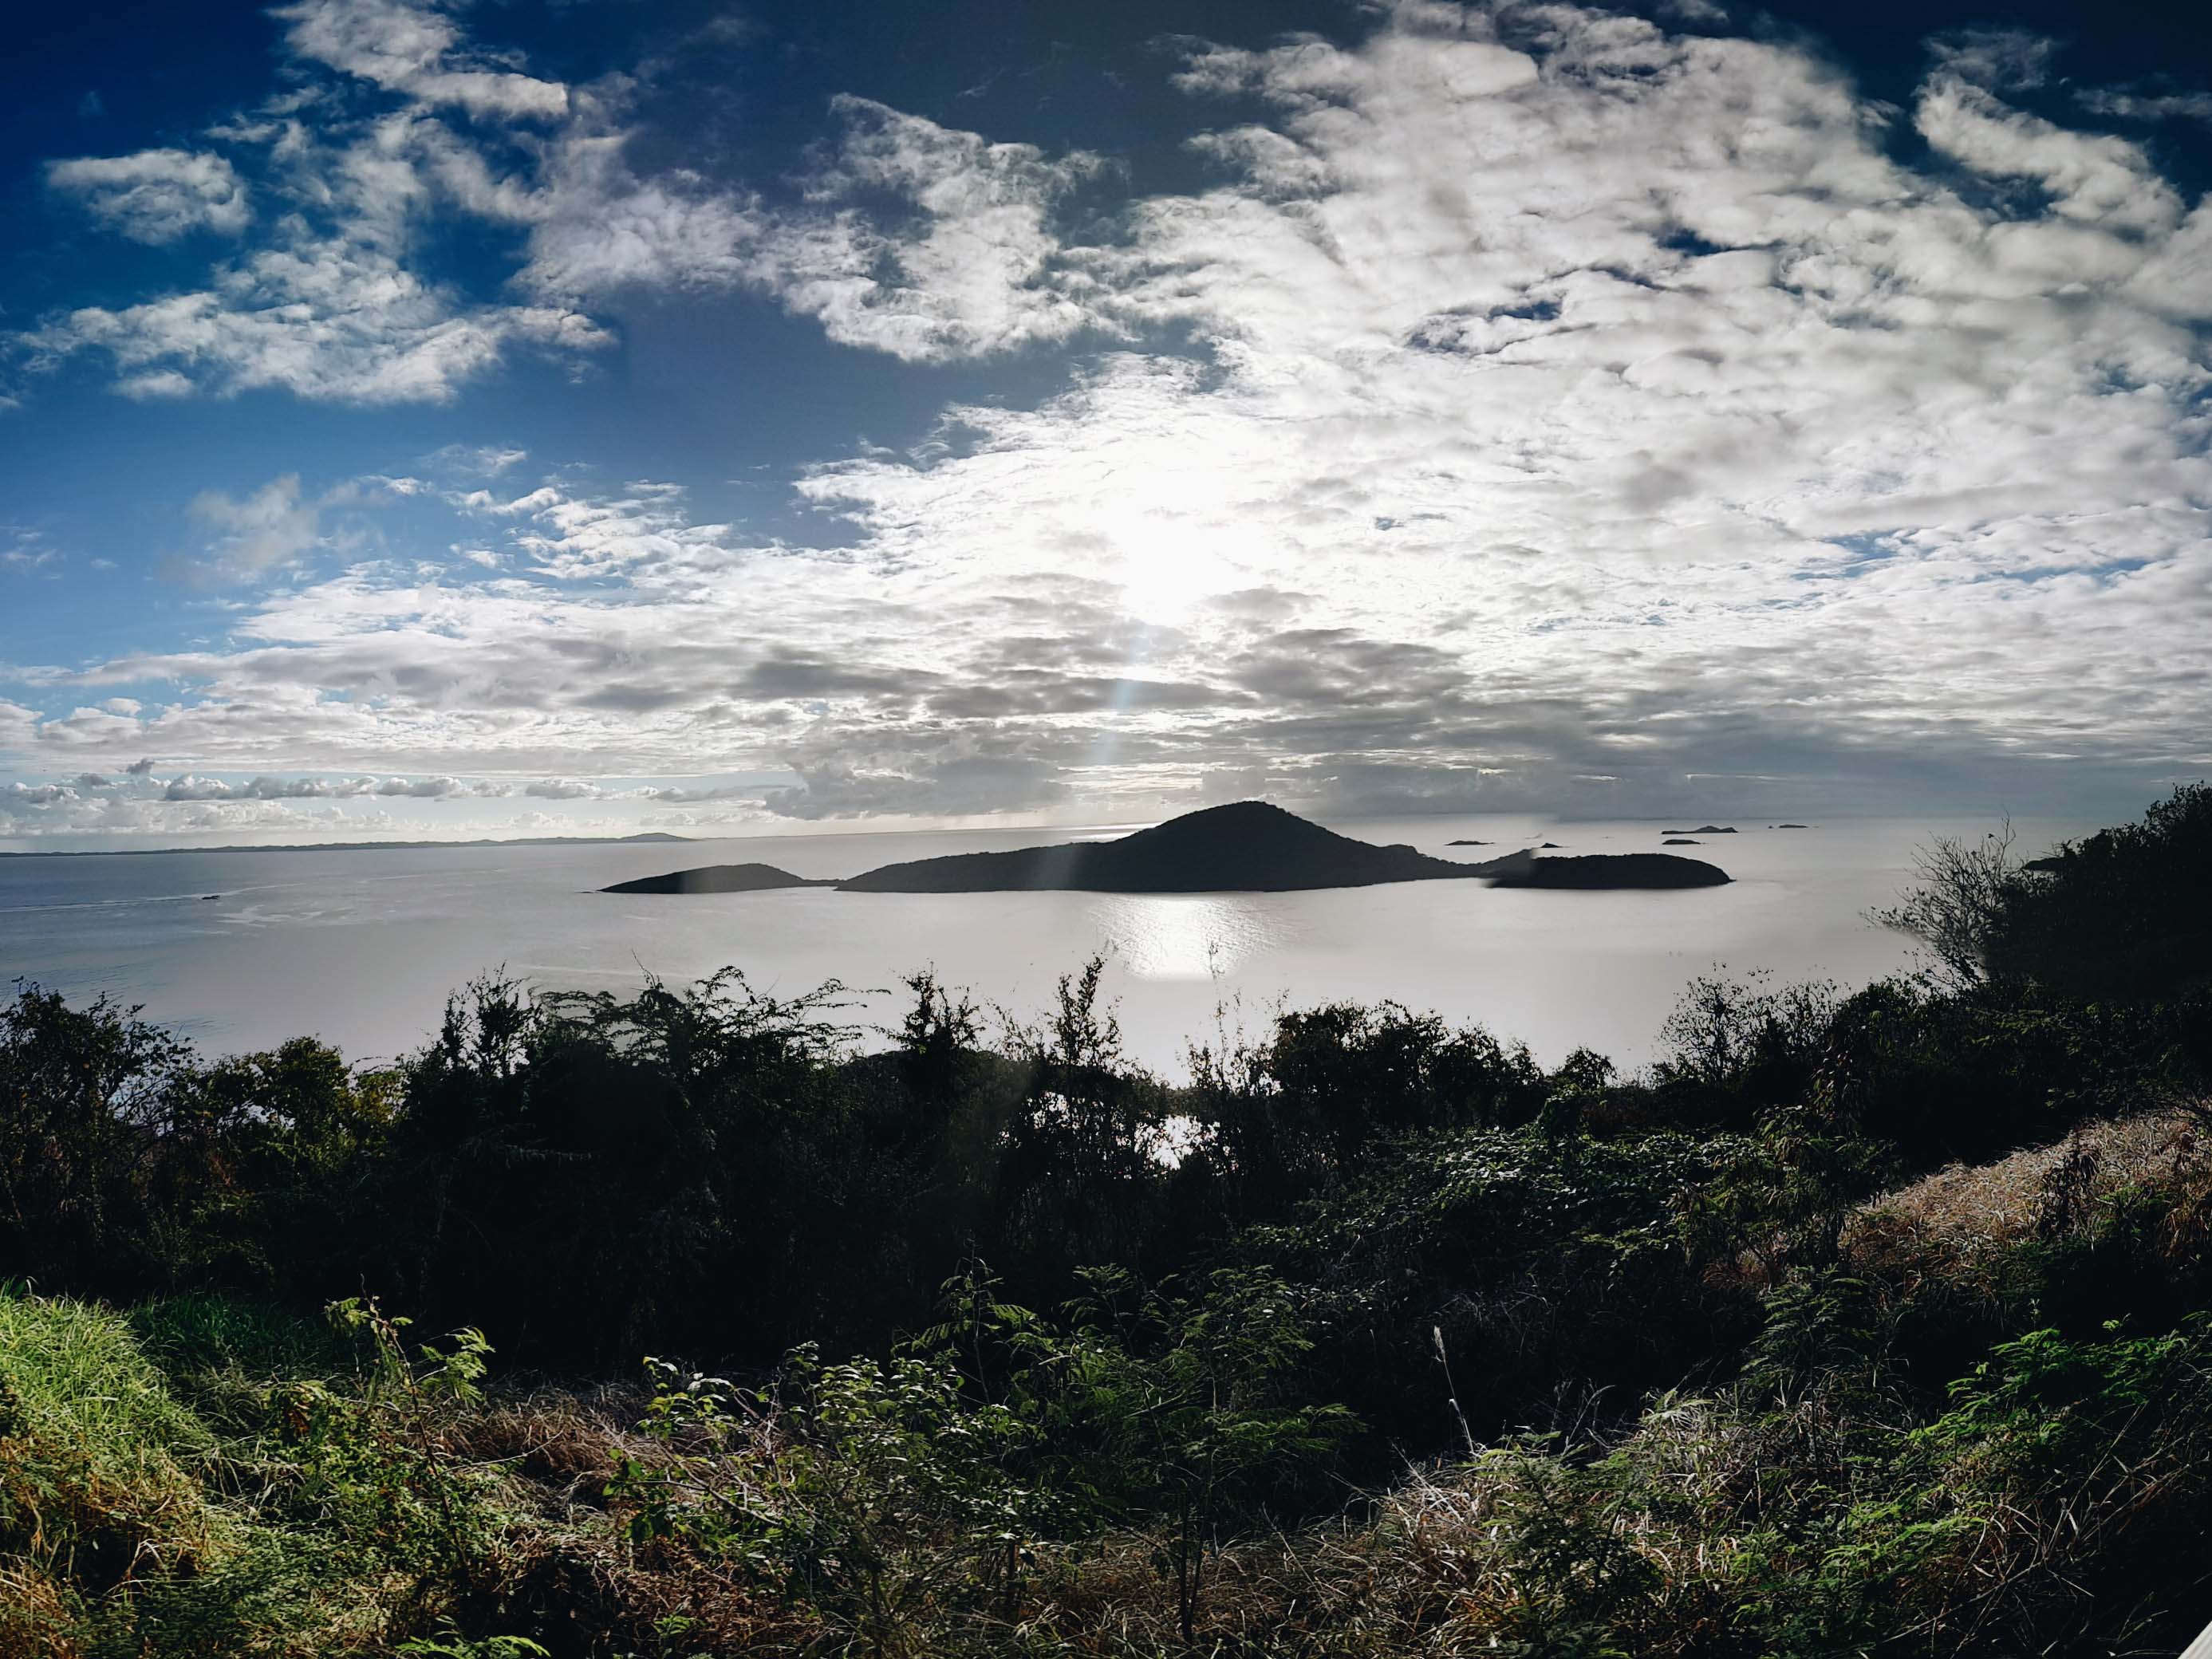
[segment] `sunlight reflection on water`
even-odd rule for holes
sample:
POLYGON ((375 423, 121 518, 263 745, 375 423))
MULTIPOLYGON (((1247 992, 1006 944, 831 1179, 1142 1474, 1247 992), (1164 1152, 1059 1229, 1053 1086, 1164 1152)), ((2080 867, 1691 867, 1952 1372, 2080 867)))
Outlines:
POLYGON ((1164 981, 1212 980, 1234 972, 1252 958, 1291 941, 1297 932, 1282 907, 1269 905, 1265 898, 1218 896, 1102 896, 1091 908, 1091 916, 1118 963, 1137 979, 1164 981))

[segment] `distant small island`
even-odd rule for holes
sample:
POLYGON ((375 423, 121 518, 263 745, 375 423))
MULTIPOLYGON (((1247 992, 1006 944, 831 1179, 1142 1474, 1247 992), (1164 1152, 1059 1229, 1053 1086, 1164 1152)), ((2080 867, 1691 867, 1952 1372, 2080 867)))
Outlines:
POLYGON ((1476 839, 1462 839, 1450 841, 1445 844, 1451 847, 1469 846, 1485 846, 1495 844, 1490 842, 1476 839))
POLYGON ((1662 832, 1663 836, 1671 837, 1739 833, 1733 826, 1724 827, 1708 824, 1692 830, 1668 830, 1662 832))
POLYGON ((1662 845, 1671 846, 1699 845, 1703 843, 1692 837, 1668 837, 1662 845))
POLYGON ((1344 836, 1267 803, 1251 801, 1203 809, 1115 840, 951 855, 892 864, 840 881, 810 880, 763 864, 706 866, 624 882, 601 890, 617 893, 702 894, 829 885, 847 892, 921 893, 1074 890, 1139 894, 1304 890, 1439 879, 1486 878, 1499 885, 1593 889, 1699 887, 1728 882, 1726 872, 1698 861, 1663 854, 1538 860, 1528 850, 1479 864, 1431 858, 1407 845, 1378 846, 1344 836))
POLYGON ((1771 827, 1781 830, 1802 830, 1810 829, 1808 825, 1795 823, 1784 823, 1771 827))

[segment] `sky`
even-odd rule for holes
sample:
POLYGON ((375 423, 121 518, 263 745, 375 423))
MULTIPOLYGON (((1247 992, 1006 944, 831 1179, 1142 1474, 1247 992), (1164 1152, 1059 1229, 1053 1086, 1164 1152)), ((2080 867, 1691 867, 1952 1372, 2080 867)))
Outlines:
POLYGON ((0 841, 15 849, 342 839, 1126 822, 1255 795, 1319 814, 2129 813, 2212 767, 2211 21, 2203 7, 1247 3, 299 0, 271 9, 210 0, 28 13, 0 76, 0 841))

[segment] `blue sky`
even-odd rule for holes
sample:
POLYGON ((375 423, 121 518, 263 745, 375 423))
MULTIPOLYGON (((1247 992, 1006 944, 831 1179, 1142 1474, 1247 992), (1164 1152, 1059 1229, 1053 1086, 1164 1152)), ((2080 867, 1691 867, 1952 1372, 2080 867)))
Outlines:
POLYGON ((293 5, 108 8, 37 18, 0 99, 0 838, 12 847, 1140 817, 1251 793, 1322 811, 2125 811, 2207 766, 2206 325, 2212 319, 2212 40, 2183 9, 1452 5, 802 6, 301 0, 293 5))

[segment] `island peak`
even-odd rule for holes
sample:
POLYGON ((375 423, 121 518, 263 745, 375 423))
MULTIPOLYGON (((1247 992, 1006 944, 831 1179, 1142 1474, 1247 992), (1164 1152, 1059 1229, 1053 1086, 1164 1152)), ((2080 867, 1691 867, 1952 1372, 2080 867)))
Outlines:
POLYGON ((1405 846, 1382 847, 1346 837, 1267 802, 1247 800, 1194 811, 1113 841, 1080 842, 922 860, 883 866, 840 884, 844 890, 937 892, 1035 890, 1156 892, 1266 891, 1370 885, 1402 881, 1460 878, 1484 873, 1484 867, 1433 858, 1405 846))

